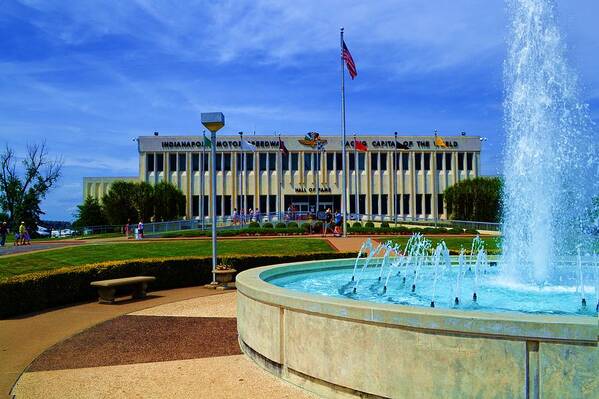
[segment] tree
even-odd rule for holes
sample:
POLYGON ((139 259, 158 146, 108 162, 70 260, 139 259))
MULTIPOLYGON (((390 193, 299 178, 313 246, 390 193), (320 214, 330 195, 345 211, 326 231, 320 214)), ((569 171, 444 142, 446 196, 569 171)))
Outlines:
POLYGON ((154 214, 154 187, 150 184, 146 182, 138 182, 140 183, 135 183, 134 194, 132 199, 134 208, 136 209, 138 218, 148 222, 154 214))
POLYGON ((185 215, 186 204, 186 200, 185 196, 178 188, 171 184, 164 182, 159 182, 154 188, 154 213, 156 220, 172 220, 184 215, 185 215))
POLYGON ((477 178, 464 180, 446 189, 443 196, 447 206, 447 211, 450 219, 491 222, 498 222, 500 215, 501 193, 502 181, 497 177, 479 177, 477 178))
POLYGON ((32 231, 36 231, 39 217, 43 213, 40 208, 40 202, 57 182, 60 177, 63 163, 59 157, 54 160, 49 159, 45 142, 40 144, 28 145, 26 155, 20 163, 11 147, 6 146, 4 151, 0 156, 0 208, 7 213, 9 222, 12 226, 21 221, 25 221, 32 231), (22 163, 23 171, 19 171, 17 165, 22 163))
POLYGON ((87 226, 97 226, 109 224, 103 209, 99 201, 95 198, 89 196, 84 200, 83 204, 77 206, 78 210, 76 216, 77 218, 73 225, 77 228, 81 228, 87 226))
POLYGON ((137 194, 136 189, 136 183, 123 181, 115 181, 111 186, 107 194, 102 199, 102 207, 109 223, 115 225, 125 224, 128 220, 135 221, 138 217, 138 213, 134 203, 134 198, 137 194))

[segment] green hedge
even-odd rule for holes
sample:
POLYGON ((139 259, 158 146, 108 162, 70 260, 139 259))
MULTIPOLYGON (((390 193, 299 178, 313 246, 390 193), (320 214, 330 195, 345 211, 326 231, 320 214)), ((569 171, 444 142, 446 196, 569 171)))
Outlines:
MULTIPOLYGON (((171 258, 145 259, 106 262, 73 268, 66 268, 45 272, 25 274, 0 281, 0 319, 63 305, 97 299, 97 290, 89 285, 93 281, 143 275, 156 277, 156 281, 148 287, 152 291, 207 284, 211 281, 211 257, 175 257, 171 258)), ((348 252, 344 253, 323 253, 292 255, 270 255, 227 257, 228 262, 239 272, 256 267, 282 263, 352 257, 356 257, 357 253, 348 252)))

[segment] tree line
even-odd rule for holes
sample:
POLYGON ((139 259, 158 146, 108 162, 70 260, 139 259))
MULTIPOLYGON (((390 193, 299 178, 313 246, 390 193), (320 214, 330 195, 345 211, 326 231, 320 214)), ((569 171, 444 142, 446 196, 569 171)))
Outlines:
POLYGON ((446 204, 448 217, 449 219, 458 220, 489 222, 499 222, 501 214, 501 203, 502 181, 499 177, 478 177, 471 179, 463 180, 448 188, 444 192, 444 200, 446 204))
POLYGON ((105 196, 101 200, 88 196, 78 208, 74 225, 77 228, 88 226, 110 225, 122 225, 130 221, 135 223, 140 220, 149 221, 158 221, 173 220, 185 215, 186 205, 186 199, 183 193, 171 183, 161 182, 155 185, 144 182, 115 181, 105 196))

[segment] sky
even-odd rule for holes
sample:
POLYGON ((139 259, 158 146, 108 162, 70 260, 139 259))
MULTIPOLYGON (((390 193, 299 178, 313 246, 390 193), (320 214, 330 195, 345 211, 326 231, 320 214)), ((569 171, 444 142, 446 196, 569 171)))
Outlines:
MULTIPOLYGON (((345 39, 358 68, 356 80, 346 79, 347 131, 351 134, 428 134, 453 135, 463 132, 488 138, 483 145, 481 165, 483 175, 501 174, 504 142, 502 69, 506 51, 508 12, 502 0, 304 1, 247 0, 224 1, 90 1, 2 0, 0 10, 0 144, 23 154, 28 143, 46 142, 51 156, 64 159, 63 178, 42 203, 46 220, 71 220, 82 199, 83 176, 136 176, 139 170, 136 137, 158 131, 162 135, 201 134, 200 112, 223 111, 227 124, 221 133, 302 134, 313 130, 325 135, 340 133, 340 92, 339 27, 345 27, 345 39)), ((599 48, 599 3, 595 0, 557 0, 559 22, 565 37, 570 65, 579 73, 582 100, 590 105, 592 120, 599 121, 599 48)))

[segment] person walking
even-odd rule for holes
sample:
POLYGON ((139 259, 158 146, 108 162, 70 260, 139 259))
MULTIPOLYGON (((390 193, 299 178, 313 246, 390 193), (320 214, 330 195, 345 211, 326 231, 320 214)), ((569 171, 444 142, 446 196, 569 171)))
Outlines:
POLYGON ((7 223, 5 220, 0 226, 0 246, 4 247, 6 242, 6 238, 8 233, 8 228, 7 223))
POLYGON ((128 219, 126 224, 125 225, 123 229, 124 229, 124 234, 125 232, 126 239, 129 239, 129 236, 131 228, 131 223, 130 219, 128 219))
POLYGON ((332 227, 333 215, 330 208, 327 208, 327 209, 325 213, 325 222, 323 228, 323 236, 326 236, 327 231, 329 228, 332 232, 332 227))
POLYGON ((27 230, 24 221, 22 221, 19 227, 19 233, 20 245, 24 245, 25 243, 25 234, 27 230))
POLYGON ((237 208, 234 208, 232 217, 233 221, 233 225, 237 225, 239 221, 239 217, 238 213, 237 208))
POLYGON ((342 223, 343 221, 341 213, 338 210, 335 214, 335 221, 334 236, 339 237, 341 236, 342 232, 342 223))
POLYGON ((25 231, 23 234, 23 245, 31 245, 31 240, 29 230, 26 226, 25 231))
POLYGON ((138 224, 138 235, 140 240, 142 240, 144 237, 143 233, 144 229, 144 227, 143 218, 138 224))

